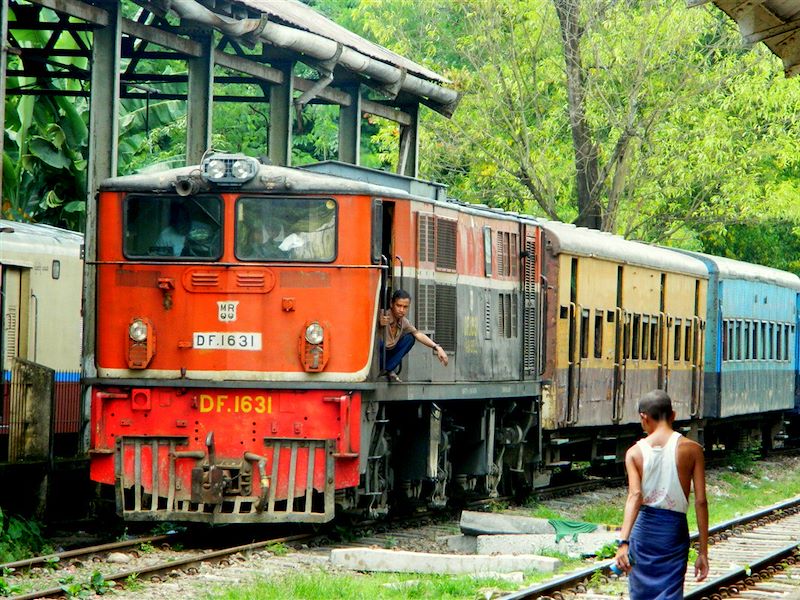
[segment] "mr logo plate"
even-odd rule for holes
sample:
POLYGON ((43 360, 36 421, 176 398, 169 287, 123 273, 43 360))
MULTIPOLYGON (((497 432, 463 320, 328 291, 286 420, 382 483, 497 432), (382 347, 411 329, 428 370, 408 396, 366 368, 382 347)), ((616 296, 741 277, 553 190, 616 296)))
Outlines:
POLYGON ((237 320, 237 312, 239 301, 217 301, 218 309, 218 319, 222 322, 233 322, 237 320))

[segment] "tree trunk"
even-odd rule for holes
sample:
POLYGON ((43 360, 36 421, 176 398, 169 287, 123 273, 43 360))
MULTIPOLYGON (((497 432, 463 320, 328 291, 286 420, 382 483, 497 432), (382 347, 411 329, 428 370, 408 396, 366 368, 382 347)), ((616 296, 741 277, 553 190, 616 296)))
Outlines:
POLYGON ((586 120, 585 107, 585 84, 581 62, 580 45, 582 30, 579 24, 579 0, 554 0, 555 8, 560 22, 565 61, 568 97, 569 117, 575 155, 577 203, 579 214, 574 224, 595 229, 602 229, 602 209, 599 199, 600 191, 598 187, 599 172, 597 148, 592 139, 590 128, 586 120))

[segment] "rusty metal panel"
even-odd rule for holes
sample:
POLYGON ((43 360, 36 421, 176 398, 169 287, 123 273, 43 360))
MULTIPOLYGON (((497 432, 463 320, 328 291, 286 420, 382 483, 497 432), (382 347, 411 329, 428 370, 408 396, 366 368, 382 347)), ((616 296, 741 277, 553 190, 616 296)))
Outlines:
POLYGON ((44 366, 16 358, 13 362, 10 386, 9 412, 5 415, 8 426, 8 459, 11 463, 23 461, 48 460, 52 459, 52 419, 54 415, 54 371, 44 366))

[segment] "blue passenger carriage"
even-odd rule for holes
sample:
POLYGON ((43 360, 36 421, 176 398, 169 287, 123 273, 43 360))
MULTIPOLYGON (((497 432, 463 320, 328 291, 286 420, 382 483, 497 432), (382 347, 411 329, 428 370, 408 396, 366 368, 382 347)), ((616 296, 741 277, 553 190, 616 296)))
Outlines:
POLYGON ((795 379, 797 368, 797 296, 800 289, 800 278, 791 273, 734 260, 695 253, 691 253, 707 265, 709 273, 708 304, 708 328, 705 351, 704 416, 708 421, 705 445, 722 444, 728 449, 749 445, 758 439, 766 448, 782 444, 784 414, 794 408, 796 394, 795 379))

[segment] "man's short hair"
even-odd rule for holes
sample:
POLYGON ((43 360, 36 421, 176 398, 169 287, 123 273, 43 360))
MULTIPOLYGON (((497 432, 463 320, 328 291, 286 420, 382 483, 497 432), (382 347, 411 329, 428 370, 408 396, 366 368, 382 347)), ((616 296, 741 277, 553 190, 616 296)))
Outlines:
POLYGON ((664 390, 658 389, 645 394, 639 401, 638 406, 639 412, 645 414, 652 419, 656 421, 660 421, 671 418, 673 410, 670 396, 664 390))
POLYGON ((393 305, 397 300, 406 299, 411 299, 410 294, 406 291, 402 289, 398 289, 392 293, 391 302, 393 305))

